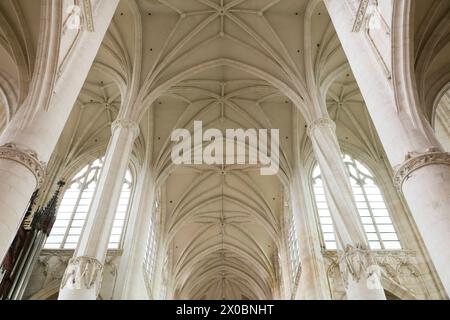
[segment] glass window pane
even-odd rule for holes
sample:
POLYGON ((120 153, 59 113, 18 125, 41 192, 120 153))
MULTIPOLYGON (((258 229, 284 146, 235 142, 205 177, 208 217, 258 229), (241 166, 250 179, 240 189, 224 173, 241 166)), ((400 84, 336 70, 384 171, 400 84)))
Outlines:
POLYGON ((394 227, 391 225, 379 225, 377 226, 379 231, 382 232, 390 232, 395 233, 394 227))
POLYGON ((334 232, 334 229, 332 225, 322 225, 322 230, 324 233, 328 233, 326 232, 330 233, 334 232))
POLYGON ((77 219, 78 220, 73 220, 71 226, 74 227, 83 227, 85 222, 84 218, 83 220, 77 219))
POLYGON ((332 242, 325 242, 326 249, 329 250, 335 250, 337 249, 336 242, 334 241, 332 242))
POLYGON ((366 233, 367 237, 369 241, 379 240, 377 234, 375 233, 366 233))
POLYGON ((361 217, 361 220, 363 224, 373 224, 373 221, 371 217, 361 217))
POLYGON ((392 222, 390 218, 391 217, 375 217, 375 220, 377 224, 392 224, 392 222))
MULTIPOLYGON (((354 159, 348 155, 343 155, 344 162, 350 175, 350 183, 352 188, 356 206, 358 209, 362 224, 367 235, 370 247, 375 250, 399 248, 400 244, 381 192, 368 168, 364 166, 361 162, 354 159)), ((316 165, 313 170, 314 198, 316 205, 326 248, 330 250, 331 246, 336 246, 336 243, 330 239, 334 239, 333 224, 327 204, 321 176, 320 168, 316 165)))
POLYGON ((373 210, 372 211, 374 216, 377 217, 389 217, 389 212, 385 209, 375 209, 373 210))
POLYGON ((335 237, 333 233, 324 233, 323 236, 324 236, 324 240, 326 241, 330 241, 335 240, 335 237))
POLYGON ((368 201, 373 202, 371 201, 380 202, 384 202, 384 201, 381 195, 379 194, 375 195, 367 195, 368 201))
POLYGON ((369 245, 372 250, 379 250, 381 249, 381 245, 380 242, 376 241, 369 241, 369 245))
POLYGON ((397 235, 394 233, 381 233, 380 236, 381 234, 381 239, 384 241, 398 241, 397 235))
POLYGON ((400 244, 398 241, 384 241, 383 243, 385 248, 391 250, 399 250, 401 249, 401 245, 400 244))
POLYGON ((363 209, 368 208, 368 206, 366 202, 357 202, 356 205, 359 210, 360 208, 363 209))
MULTIPOLYGON (((96 187, 103 163, 103 159, 97 159, 86 166, 76 174, 71 182, 67 184, 68 188, 65 191, 58 209, 56 220, 53 228, 44 248, 51 249, 62 247, 68 249, 75 249, 83 228, 96 187)), ((130 169, 126 174, 113 227, 111 239, 114 248, 118 248, 124 224, 125 217, 128 210, 130 200, 133 178, 130 169)))
POLYGON ((358 210, 361 217, 370 217, 371 215, 369 210, 365 209, 360 209, 358 210))
POLYGON ((69 243, 77 243, 79 239, 79 235, 73 236, 75 235, 70 235, 68 236, 67 237, 66 242, 69 243))
POLYGON ((327 217, 321 217, 320 220, 323 225, 332 224, 332 219, 327 217))

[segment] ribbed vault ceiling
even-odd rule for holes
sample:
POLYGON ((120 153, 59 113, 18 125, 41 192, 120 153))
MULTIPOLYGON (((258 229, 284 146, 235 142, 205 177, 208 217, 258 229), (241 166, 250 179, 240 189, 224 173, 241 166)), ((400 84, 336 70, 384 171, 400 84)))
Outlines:
MULTIPOLYGON (((295 155, 301 157, 311 151, 303 129, 305 121, 321 113, 311 105, 318 96, 338 125, 338 135, 344 147, 357 147, 378 160, 382 153, 360 94, 324 5, 318 0, 123 0, 119 6, 90 73, 64 131, 57 149, 66 167, 88 154, 103 154, 110 134, 109 126, 120 113, 130 115, 140 122, 141 134, 135 145, 134 156, 141 163, 147 146, 151 146, 152 167, 156 182, 162 193, 163 232, 167 250, 171 255, 172 272, 169 276, 176 298, 235 299, 247 298, 268 299, 273 297, 275 287, 279 285, 278 255, 281 241, 280 237, 284 211, 284 186, 292 177, 295 155), (205 128, 280 128, 280 170, 278 176, 260 176, 258 166, 173 166, 170 157, 171 147, 170 132, 178 128, 193 129, 193 120, 202 120, 205 128), (293 137, 293 125, 300 125, 302 137, 293 137), (300 122, 294 122, 296 109, 301 113, 300 122)), ((26 96, 34 65, 39 26, 40 1, 32 0, 0 1, 0 131, 15 113, 26 96)), ((439 83, 447 81, 443 74, 448 74, 448 52, 449 4, 445 0, 415 1, 415 67, 420 96, 427 115, 431 115, 433 100, 439 83)))

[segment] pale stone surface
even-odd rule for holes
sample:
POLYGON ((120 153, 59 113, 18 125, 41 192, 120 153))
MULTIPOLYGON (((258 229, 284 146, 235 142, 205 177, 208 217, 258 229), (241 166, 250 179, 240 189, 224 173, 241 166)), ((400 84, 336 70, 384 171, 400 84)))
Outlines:
MULTIPOLYGON (((230 27, 230 12, 222 12, 216 17, 192 19, 203 21, 200 25, 184 18, 182 30, 171 28, 166 16, 148 4, 153 17, 148 16, 136 1, 83 1, 83 5, 92 4, 93 22, 86 10, 82 19, 93 33, 86 33, 71 50, 71 44, 78 33, 64 26, 57 81, 48 110, 27 118, 34 110, 17 109, 11 97, 24 95, 8 90, 0 78, 0 132, 8 124, 0 139, 0 145, 13 142, 21 148, 36 150, 40 161, 49 162, 49 178, 45 182, 38 204, 46 204, 58 178, 71 179, 86 162, 99 158, 108 149, 105 163, 82 237, 75 252, 43 251, 24 297, 35 299, 57 298, 63 299, 382 299, 394 297, 404 299, 448 299, 442 285, 448 288, 449 196, 449 166, 442 163, 429 164, 405 173, 401 186, 404 197, 394 187, 392 169, 404 164, 406 155, 440 150, 438 140, 445 146, 446 121, 438 111, 435 125, 437 140, 418 106, 434 97, 412 97, 404 77, 399 77, 397 55, 403 51, 410 32, 405 29, 399 42, 399 16, 395 9, 402 1, 327 0, 326 4, 340 39, 336 37, 322 1, 279 2, 273 7, 239 16, 242 22, 255 27, 237 32, 230 27), (279 128, 281 137, 279 176, 261 178, 258 167, 174 166, 170 160, 170 131, 177 128, 191 129, 192 120, 200 120, 212 127, 279 128), (401 244, 402 250, 369 252, 341 155, 341 150, 368 165, 381 191, 401 244), (317 160, 320 166, 340 248, 339 252, 325 250, 318 211, 315 205, 310 174, 317 160), (106 252, 124 173, 131 158, 136 175, 120 248, 114 257, 106 252), (156 236, 153 274, 148 274, 143 263, 149 249, 148 233, 151 222, 155 224, 156 236), (292 270, 287 234, 292 220, 298 242, 299 270, 292 270), (221 16, 223 29, 210 43, 200 36, 214 24, 220 25, 221 16), (381 19, 379 28, 366 30, 368 14, 381 19), (261 25, 258 21, 275 13, 283 15, 283 23, 270 19, 261 25), (369 11, 358 13, 361 4, 378 4, 369 11), (377 264, 381 269, 381 279, 372 279, 377 264), (134 141, 136 122, 144 133, 134 141), (229 36, 238 37, 243 43, 228 44, 229 36), (128 118, 114 124, 111 138, 109 128, 114 119, 128 118), (291 9, 297 5, 307 10, 295 13, 291 9), (338 129, 327 119, 319 118, 327 113, 338 129), (117 5, 113 25, 109 22, 117 5), (356 21, 359 32, 351 33, 356 21), (157 211, 153 206, 156 198, 160 206, 157 211), (77 259, 93 262, 81 265, 77 259), (162 29, 160 19, 168 22, 162 29)), ((29 168, 0 158, 0 210, 8 214, 0 214, 0 258, 14 234, 36 182, 29 168)), ((194 0, 172 0, 166 10, 176 16, 178 7, 189 13, 191 5, 209 7, 194 0)), ((418 73, 417 78, 420 91, 425 87, 418 73)), ((410 75, 406 62, 403 74, 410 75)), ((247 9, 247 0, 238 6, 247 9)), ((423 1, 416 9, 422 12, 423 1)))
MULTIPOLYGON (((101 266, 106 258, 109 240, 120 196, 134 141, 138 135, 139 131, 138 125, 133 122, 121 120, 117 120, 112 125, 112 136, 107 151, 95 194, 89 209, 89 212, 73 259, 83 259, 83 257, 88 257, 95 260, 101 266)), ((94 283, 91 287, 81 290, 63 283, 60 295, 58 300, 92 300, 96 298, 100 288, 101 274, 98 274, 99 280, 94 283)), ((69 266, 66 271, 66 277, 73 271, 69 262, 69 266)))
MULTIPOLYGON (((74 47, 74 57, 64 71, 56 81, 52 94, 50 105, 45 107, 50 111, 39 110, 32 120, 28 119, 24 127, 24 120, 30 108, 35 107, 25 105, 21 107, 19 111, 0 136, 0 146, 13 143, 23 150, 33 150, 37 155, 38 161, 47 162, 54 149, 91 66, 116 7, 118 0, 100 2, 95 17, 97 32, 93 33, 85 32, 74 47)), ((0 261, 2 260, 21 222, 21 218, 24 214, 31 196, 37 185, 36 180, 27 168, 20 169, 11 168, 10 161, 0 160, 0 170, 3 174, 0 178, 0 184, 6 184, 2 188, 4 192, 0 193, 0 202, 5 208, 0 215, 0 225, 4 226, 8 224, 4 231, 0 245, 0 261), (14 223, 10 222, 11 217, 15 217, 14 223), (13 175, 18 175, 22 179, 17 179, 13 175), (10 221, 4 224, 3 219, 10 221), (6 210, 6 202, 10 208, 6 210)), ((39 91, 36 95, 42 94, 39 91)))
POLYGON ((36 178, 30 170, 17 162, 5 159, 0 159, 0 219, 0 261, 4 257, 18 229, 20 222, 23 218, 27 209, 30 196, 33 192, 36 184, 36 178))
MULTIPOLYGON (((420 153, 437 146, 436 139, 427 125, 422 128, 414 125, 412 119, 408 113, 408 103, 415 99, 410 97, 411 93, 402 87, 403 83, 390 83, 389 78, 384 76, 379 63, 376 59, 374 51, 368 44, 362 33, 351 33, 352 15, 346 6, 342 6, 340 1, 331 0, 325 2, 343 47, 356 78, 374 124, 390 162, 393 167, 403 164, 406 155, 412 152, 420 153), (396 86, 396 92, 392 86, 396 86)), ((442 244, 449 242, 449 234, 448 203, 449 199, 448 186, 448 178, 450 174, 450 166, 442 166, 436 173, 426 167, 416 170, 415 175, 419 175, 424 178, 407 180, 402 189, 411 212, 418 225, 424 239, 426 246, 432 257, 439 257, 433 261, 443 284, 449 294, 449 285, 450 261, 448 255, 442 252, 442 244), (426 221, 430 215, 433 220, 445 224, 440 226, 441 232, 434 232, 432 237, 427 234, 432 231, 428 227, 420 226, 420 221, 426 221), (419 171, 423 171, 433 173, 429 177, 419 171), (434 197, 424 197, 425 193, 434 197), (448 208, 443 210, 441 205, 448 208)))
MULTIPOLYGON (((368 244, 364 235, 364 231, 359 220, 359 214, 353 198, 353 194, 348 175, 343 162, 342 155, 335 132, 336 128, 334 123, 328 118, 322 118, 316 120, 309 125, 309 135, 311 139, 314 152, 321 171, 327 199, 336 232, 336 239, 338 248, 338 252, 345 250, 342 257, 346 260, 347 248, 360 247, 368 248, 368 244)), ((346 292, 349 299, 385 300, 386 298, 382 289, 373 289, 368 287, 367 282, 368 273, 366 273, 365 269, 373 265, 370 250, 364 249, 366 253, 363 255, 358 255, 358 261, 350 264, 352 265, 340 271, 346 279, 346 292), (355 266, 359 267, 362 263, 364 270, 359 271, 354 270, 355 266)), ((380 280, 374 279, 375 283, 380 280)), ((381 288, 381 283, 377 285, 381 288)), ((347 262, 342 265, 348 265, 347 262)))
POLYGON ((450 291, 450 249, 448 251, 450 235, 450 216, 449 212, 450 204, 450 164, 446 165, 428 165, 412 173, 408 179, 404 182, 402 190, 410 208, 413 208, 412 213, 418 228, 426 244, 433 262, 444 286, 449 293, 450 291))

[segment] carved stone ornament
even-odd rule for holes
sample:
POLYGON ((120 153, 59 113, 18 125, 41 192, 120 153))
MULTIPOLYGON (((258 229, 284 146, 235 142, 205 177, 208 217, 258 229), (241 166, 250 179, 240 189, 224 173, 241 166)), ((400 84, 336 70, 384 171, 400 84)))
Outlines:
POLYGON ((360 0, 360 3, 356 13, 355 19, 353 27, 352 32, 359 32, 365 20, 367 11, 369 4, 369 0, 360 0))
POLYGON ((89 32, 93 32, 95 31, 94 26, 93 16, 92 9, 92 5, 90 0, 83 0, 83 3, 82 1, 84 15, 86 22, 87 31, 89 32))
POLYGON ((396 168, 394 178, 394 182, 399 191, 401 190, 403 184, 409 177, 413 172, 425 166, 437 164, 450 165, 450 154, 442 151, 438 148, 428 148, 424 153, 414 152, 410 152, 406 155, 404 163, 400 165, 396 168))
POLYGON ((131 120, 119 119, 118 119, 111 124, 111 129, 113 134, 118 128, 132 130, 133 136, 135 138, 137 138, 139 135, 140 130, 137 122, 131 120))
POLYGON ((103 265, 97 259, 85 256, 80 257, 72 258, 69 262, 66 270, 61 282, 61 289, 95 289, 97 294, 100 288, 101 280, 103 269, 103 265))
POLYGON ((19 148, 14 143, 8 143, 0 147, 0 159, 5 159, 9 160, 14 161, 21 164, 31 171, 35 177, 37 184, 37 189, 42 184, 45 178, 45 169, 46 163, 38 161, 38 156, 35 151, 29 150, 23 150, 19 148))
POLYGON ((370 250, 367 246, 363 245, 358 245, 354 246, 350 245, 347 245, 344 251, 340 254, 339 259, 339 267, 341 274, 343 280, 346 287, 348 286, 351 277, 354 281, 359 282, 362 278, 366 279, 371 276, 370 271, 371 267, 377 264, 375 259, 374 259, 370 250))
POLYGON ((325 118, 320 118, 313 121, 309 124, 308 129, 308 136, 312 136, 314 130, 320 128, 325 128, 327 127, 333 129, 331 130, 336 130, 336 125, 334 121, 327 117, 323 117, 325 118))

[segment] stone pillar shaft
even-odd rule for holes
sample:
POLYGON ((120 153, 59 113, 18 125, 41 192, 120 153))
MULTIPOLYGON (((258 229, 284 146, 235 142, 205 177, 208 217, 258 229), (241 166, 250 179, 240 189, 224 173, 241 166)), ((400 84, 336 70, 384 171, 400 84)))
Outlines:
POLYGON ((444 287, 449 295, 450 293, 450 252, 449 248, 450 238, 450 154, 439 151, 435 149, 429 149, 427 152, 410 154, 402 165, 398 166, 395 175, 395 180, 398 189, 402 191, 405 198, 410 208, 417 226, 427 248, 444 287))
POLYGON ((310 214, 304 205, 305 199, 301 197, 305 191, 301 184, 298 172, 296 178, 295 176, 291 184, 290 203, 292 207, 293 221, 296 227, 296 232, 299 245, 299 254, 301 266, 301 271, 300 284, 297 290, 294 294, 295 299, 304 300, 328 300, 331 298, 330 293, 326 279, 327 276, 321 251, 319 244, 320 240, 315 218, 310 214))
MULTIPOLYGON (((138 126, 135 122, 124 120, 116 120, 112 126, 112 136, 106 154, 104 163, 97 186, 78 245, 74 254, 73 262, 77 262, 77 259, 89 259, 98 265, 102 266, 106 257, 110 235, 112 228, 126 172, 133 147, 134 141, 137 136, 139 131, 138 126)), ((72 285, 68 285, 64 280, 61 285, 61 289, 59 297, 60 300, 75 300, 82 299, 91 300, 97 297, 101 282, 101 272, 95 274, 97 278, 89 288, 85 288, 78 283, 81 281, 87 282, 84 278, 80 279, 76 278, 76 283, 72 285)), ((70 274, 76 268, 71 261, 66 270, 65 277, 71 277, 70 274)))
POLYGON ((13 240, 27 209, 30 198, 37 186, 43 182, 45 172, 43 164, 39 161, 35 152, 23 149, 14 144, 6 144, 0 147, 0 262, 3 260, 13 240))
POLYGON ((340 269, 346 288, 347 298, 365 300, 386 300, 385 295, 380 285, 369 286, 368 281, 371 276, 370 269, 376 267, 375 261, 372 257, 358 213, 348 175, 342 156, 335 130, 335 123, 328 118, 321 118, 310 123, 308 131, 316 158, 321 171, 327 201, 334 224, 340 262, 340 269))
POLYGON ((148 169, 143 169, 138 180, 135 195, 133 200, 124 241, 123 253, 118 270, 118 275, 115 289, 113 299, 138 300, 144 300, 149 299, 143 271, 143 263, 146 255, 148 231, 150 225, 154 207, 153 204, 155 193, 155 189, 149 163, 146 161, 144 165, 148 169))

